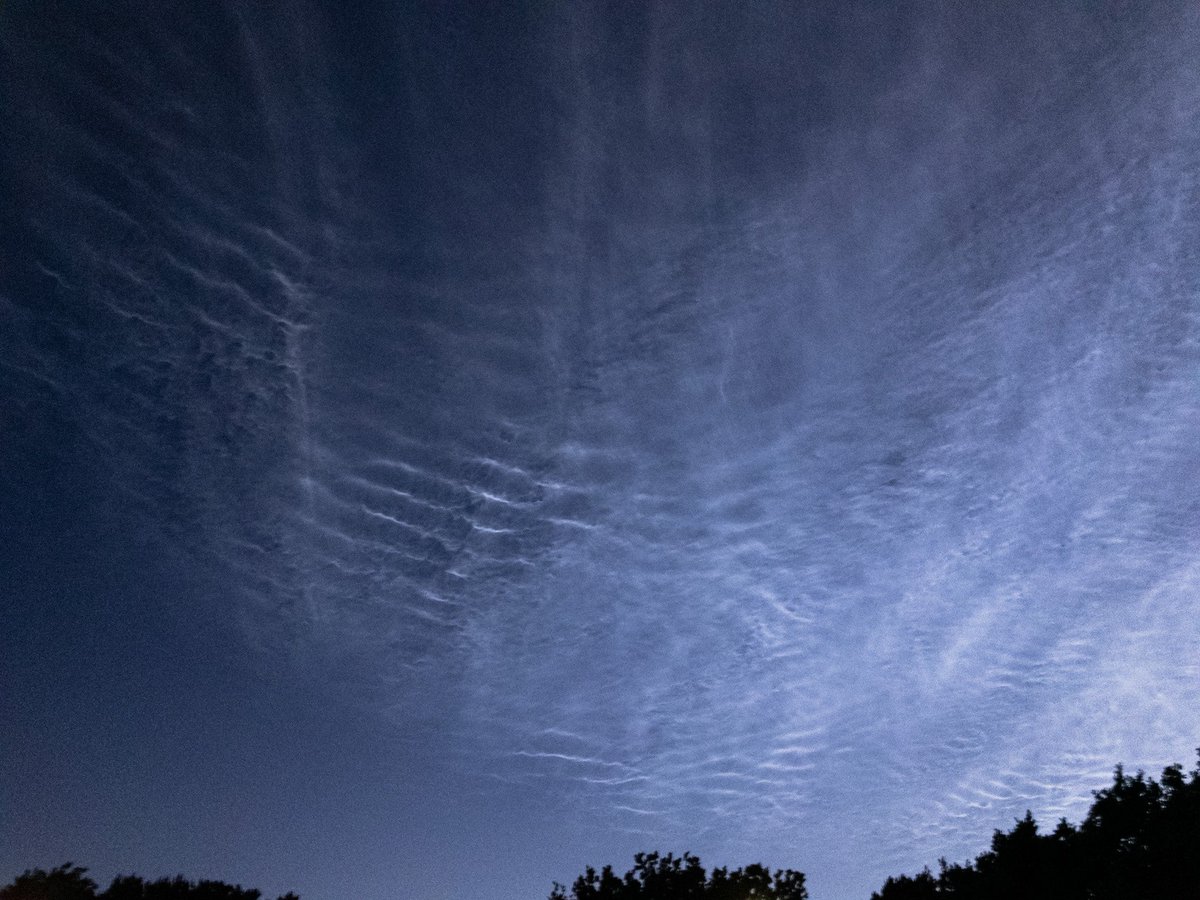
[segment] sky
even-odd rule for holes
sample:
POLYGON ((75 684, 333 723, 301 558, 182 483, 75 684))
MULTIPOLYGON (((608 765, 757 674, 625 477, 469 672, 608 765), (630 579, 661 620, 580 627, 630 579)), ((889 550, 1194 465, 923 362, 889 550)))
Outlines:
POLYGON ((972 856, 1028 809, 1043 823, 1079 818, 1118 762, 1155 773, 1200 745, 1200 199, 1200 8, 1191 2, 897 3, 159 3, 6 1, 0 11, 0 880, 72 859, 104 882, 118 872, 215 878, 306 897, 534 900, 593 864, 628 868, 636 850, 694 851, 708 864, 762 863, 806 871, 814 900, 864 900, 887 876, 972 856))

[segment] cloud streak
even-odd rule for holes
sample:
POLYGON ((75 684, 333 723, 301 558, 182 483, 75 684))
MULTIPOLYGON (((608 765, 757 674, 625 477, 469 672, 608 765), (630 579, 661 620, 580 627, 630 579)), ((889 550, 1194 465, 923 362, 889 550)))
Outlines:
POLYGON ((1200 86, 1189 57, 1200 22, 1182 6, 1118 21, 1057 8, 1048 17, 779 9, 642 11, 618 22, 594 8, 544 15, 513 31, 518 61, 488 43, 481 24, 381 18, 372 96, 337 55, 342 35, 317 15, 286 24, 228 16, 216 36, 137 33, 128 54, 87 42, 45 104, 49 125, 27 111, 22 127, 65 135, 26 224, 39 247, 29 285, 0 293, 6 400, 65 409, 109 461, 114 509, 133 497, 150 532, 161 529, 217 575, 251 642, 366 673, 379 712, 422 724, 454 764, 492 775, 500 790, 536 793, 557 816, 725 857, 748 853, 806 867, 821 892, 866 892, 890 872, 972 852, 1014 814, 1078 815, 1114 760, 1155 767, 1195 744, 1200 429, 1196 107, 1200 86), (853 872, 838 848, 862 847, 853 872))

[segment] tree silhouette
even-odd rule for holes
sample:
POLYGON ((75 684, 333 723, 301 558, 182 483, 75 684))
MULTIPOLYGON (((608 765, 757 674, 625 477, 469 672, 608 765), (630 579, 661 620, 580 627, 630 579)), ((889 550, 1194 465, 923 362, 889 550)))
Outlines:
POLYGON ((809 900, 803 873, 791 869, 772 872, 758 863, 737 869, 716 868, 708 875, 697 857, 686 852, 679 858, 670 853, 663 857, 656 853, 636 853, 634 867, 622 876, 617 876, 610 865, 598 872, 590 866, 572 884, 569 894, 565 885, 555 884, 548 900, 809 900))
POLYGON ((27 870, 10 884, 0 889, 0 900, 90 900, 94 897, 97 886, 96 882, 86 876, 86 869, 69 862, 49 871, 39 869, 27 870))
MULTIPOLYGON (((1186 773, 1180 765, 1167 766, 1158 782, 1139 771, 1131 777, 1118 764, 1111 785, 1093 794, 1093 802, 1079 827, 1062 818, 1051 832, 1042 832, 1030 811, 1007 831, 994 831, 990 848, 968 863, 951 863, 941 858, 936 876, 927 868, 914 876, 901 875, 888 878, 871 900, 1181 900, 1200 900, 1200 747, 1196 769, 1186 773)), ((590 867, 568 887, 556 882, 548 900, 809 900, 803 872, 768 869, 757 862, 738 869, 717 868, 707 872, 696 855, 636 853, 633 868, 619 876, 610 865, 598 871, 590 867)), ((180 876, 149 881, 135 875, 117 876, 103 892, 83 868, 69 862, 51 870, 31 869, 0 889, 0 900, 262 900, 261 891, 211 880, 189 881, 180 876)), ((300 900, 290 892, 277 900, 300 900)))
POLYGON ((1200 764, 1187 776, 1179 764, 1167 767, 1158 782, 1140 772, 1130 777, 1117 765, 1112 786, 1094 793, 1093 805, 1078 828, 1063 819, 1050 834, 1041 834, 1030 811, 1007 832, 995 831, 990 848, 971 863, 949 865, 943 858, 936 878, 927 870, 914 877, 890 877, 871 900, 929 900, 952 897, 956 900, 1121 900, 1200 900, 1200 764))
MULTIPOLYGON (((106 890, 97 894, 98 883, 85 875, 87 870, 69 862, 49 871, 39 869, 27 870, 10 884, 0 889, 0 900, 261 900, 261 891, 211 880, 189 881, 180 876, 149 881, 135 875, 117 876, 106 890)), ((299 900, 298 894, 288 893, 277 900, 299 900)))

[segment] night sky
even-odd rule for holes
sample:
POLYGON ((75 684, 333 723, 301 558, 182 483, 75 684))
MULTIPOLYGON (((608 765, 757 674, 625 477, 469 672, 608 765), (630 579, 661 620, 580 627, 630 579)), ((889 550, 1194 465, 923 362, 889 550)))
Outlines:
POLYGON ((692 850, 708 864, 764 863, 806 871, 814 900, 863 900, 890 875, 973 855, 1029 808, 1041 822, 1079 818, 1118 760, 1131 769, 1194 761, 1200 718, 1200 8, 1195 2, 261 3, 7 0, 0 7, 0 879, 73 859, 104 883, 118 872, 212 877, 312 899, 537 900, 590 864, 629 866, 634 850, 692 850))

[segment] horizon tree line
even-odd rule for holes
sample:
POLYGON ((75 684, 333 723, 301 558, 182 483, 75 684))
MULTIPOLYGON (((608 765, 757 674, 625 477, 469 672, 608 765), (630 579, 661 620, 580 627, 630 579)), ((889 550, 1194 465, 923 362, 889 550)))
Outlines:
MULTIPOLYGON (((1030 810, 1007 831, 995 830, 989 849, 963 864, 940 859, 936 875, 928 867, 915 875, 890 876, 870 900, 1200 900, 1200 747, 1197 766, 1188 773, 1178 764, 1166 767, 1157 781, 1140 770, 1131 777, 1117 764, 1111 786, 1093 793, 1093 802, 1078 827, 1061 818, 1052 830, 1042 833, 1030 810)), ((598 870, 589 867, 568 886, 555 882, 548 900, 810 900, 803 872, 790 869, 771 870, 757 862, 737 869, 715 868, 708 872, 694 854, 636 853, 633 868, 618 876, 611 865, 598 870)), ((211 880, 190 881, 181 876, 148 880, 136 875, 118 875, 102 892, 84 868, 69 862, 51 870, 29 869, 0 889, 0 900, 262 900, 262 891, 211 880)), ((300 900, 291 891, 277 900, 300 900)))

